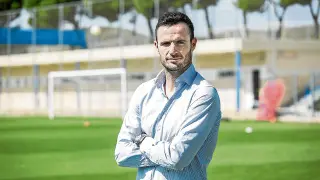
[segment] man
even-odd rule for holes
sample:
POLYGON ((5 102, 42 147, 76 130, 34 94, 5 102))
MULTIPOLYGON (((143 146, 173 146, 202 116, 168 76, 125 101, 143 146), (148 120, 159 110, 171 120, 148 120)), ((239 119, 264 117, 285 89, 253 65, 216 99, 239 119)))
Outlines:
POLYGON ((149 179, 196 180, 207 179, 206 169, 212 157, 216 145, 221 116, 219 96, 215 88, 206 81, 201 75, 197 73, 192 63, 192 53, 196 46, 197 40, 194 36, 194 28, 192 22, 185 14, 177 12, 169 12, 160 17, 156 29, 156 39, 154 44, 158 51, 160 56, 161 62, 164 68, 155 78, 140 85, 133 94, 129 107, 119 134, 115 151, 115 158, 119 166, 138 168, 137 179, 149 179))

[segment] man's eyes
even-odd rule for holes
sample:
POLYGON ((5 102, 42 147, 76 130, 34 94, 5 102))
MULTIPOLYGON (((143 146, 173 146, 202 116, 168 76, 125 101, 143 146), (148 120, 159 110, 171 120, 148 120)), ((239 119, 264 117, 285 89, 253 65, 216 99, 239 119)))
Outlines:
POLYGON ((166 46, 170 46, 171 43, 169 42, 162 42, 161 45, 166 46))
MULTIPOLYGON (((178 41, 174 42, 176 45, 184 45, 185 43, 185 41, 178 41)), ((161 45, 164 46, 170 46, 171 44, 171 42, 162 42, 161 45)))

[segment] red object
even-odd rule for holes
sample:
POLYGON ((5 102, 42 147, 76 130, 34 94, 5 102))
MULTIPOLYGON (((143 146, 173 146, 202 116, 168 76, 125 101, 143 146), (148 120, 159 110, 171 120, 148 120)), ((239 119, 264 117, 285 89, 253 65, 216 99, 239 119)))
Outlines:
POLYGON ((267 81, 263 87, 260 92, 259 99, 259 106, 257 118, 259 120, 266 120, 271 122, 275 122, 276 120, 276 111, 277 109, 281 104, 285 91, 285 86, 282 80, 280 79, 276 79, 278 80, 273 80, 267 81))

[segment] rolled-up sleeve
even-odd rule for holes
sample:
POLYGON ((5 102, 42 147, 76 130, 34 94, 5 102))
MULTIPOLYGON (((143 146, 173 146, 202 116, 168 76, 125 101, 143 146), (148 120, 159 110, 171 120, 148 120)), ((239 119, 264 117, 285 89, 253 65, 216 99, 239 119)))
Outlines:
MULTIPOLYGON (((148 158, 153 162, 163 167, 169 168, 171 169, 180 170, 189 165, 194 158, 197 154, 199 150, 203 145, 211 131, 218 131, 221 117, 220 103, 220 99, 218 94, 215 88, 211 87, 201 87, 195 91, 190 105, 186 114, 183 118, 183 122, 177 135, 173 138, 171 142, 162 141, 158 141, 155 145, 147 145, 143 151, 148 158)), ((211 137, 215 142, 217 139, 217 134, 219 133, 215 132, 213 137, 211 137)))
POLYGON ((123 121, 123 123, 119 132, 115 149, 115 160, 119 166, 128 167, 135 167, 133 168, 151 166, 157 165, 151 161, 143 154, 141 152, 139 148, 134 141, 137 136, 141 135, 142 132, 140 122, 140 115, 139 104, 141 100, 141 89, 144 88, 140 86, 134 93, 131 99, 128 110, 123 121))

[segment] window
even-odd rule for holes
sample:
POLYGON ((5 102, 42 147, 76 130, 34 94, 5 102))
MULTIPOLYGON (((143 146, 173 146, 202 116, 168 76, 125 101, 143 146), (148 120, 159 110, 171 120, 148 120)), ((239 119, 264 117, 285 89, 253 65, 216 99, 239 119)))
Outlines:
POLYGON ((235 71, 233 70, 225 70, 223 71, 219 71, 218 75, 219 74, 218 76, 221 77, 231 77, 235 76, 235 71))

